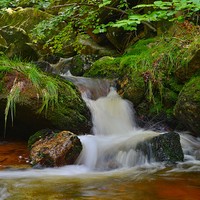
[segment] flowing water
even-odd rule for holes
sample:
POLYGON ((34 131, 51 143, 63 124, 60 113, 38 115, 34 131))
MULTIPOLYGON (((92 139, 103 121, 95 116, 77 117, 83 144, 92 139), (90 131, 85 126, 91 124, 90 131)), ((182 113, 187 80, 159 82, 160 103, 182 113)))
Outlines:
POLYGON ((92 135, 84 135, 79 137, 83 145, 83 149, 75 165, 72 165, 56 168, 35 169, 11 168, 5 169, 0 171, 0 200, 24 200, 29 199, 40 200, 89 199, 119 199, 148 200, 158 200, 162 199, 171 200, 195 200, 200 199, 200 140, 191 136, 186 133, 180 133, 181 139, 181 143, 184 153, 184 162, 180 162, 173 166, 168 166, 163 163, 148 162, 145 156, 135 151, 136 143, 152 137, 161 134, 150 130, 144 130, 136 126, 134 116, 134 111, 130 102, 121 98, 113 87, 109 87, 110 83, 105 80, 103 86, 99 80, 93 81, 90 79, 86 79, 70 76, 65 77, 76 83, 82 93, 82 96, 91 112, 93 124, 92 135), (96 87, 100 84, 100 90, 96 91, 96 87))

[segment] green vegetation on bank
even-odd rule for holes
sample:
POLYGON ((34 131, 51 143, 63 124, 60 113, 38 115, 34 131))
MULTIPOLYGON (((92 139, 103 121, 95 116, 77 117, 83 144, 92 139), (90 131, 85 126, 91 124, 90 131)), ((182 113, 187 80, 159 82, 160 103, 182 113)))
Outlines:
MULTIPOLYGON (((173 114, 173 108, 176 102, 178 95, 186 81, 189 80, 190 73, 193 69, 189 68, 188 64, 194 55, 200 48, 200 39, 198 27, 192 25, 182 29, 179 29, 182 24, 177 24, 176 27, 171 28, 176 28, 177 33, 173 35, 165 35, 147 39, 140 40, 135 44, 127 49, 125 53, 120 57, 116 58, 106 57, 101 59, 94 63, 92 67, 85 73, 85 76, 92 77, 104 77, 118 79, 118 83, 120 84, 122 89, 121 94, 126 98, 132 101, 136 106, 145 101, 150 105, 147 107, 152 115, 162 112, 166 112, 169 116, 173 114)), ((146 108, 143 103, 143 107, 139 112, 143 113, 142 109, 143 109, 147 112, 146 108)))

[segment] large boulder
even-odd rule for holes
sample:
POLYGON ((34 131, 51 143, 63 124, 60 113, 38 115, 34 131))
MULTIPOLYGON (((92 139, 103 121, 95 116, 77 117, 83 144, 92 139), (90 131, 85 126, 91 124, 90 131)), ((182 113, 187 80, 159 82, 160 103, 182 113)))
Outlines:
MULTIPOLYGON (((48 76, 42 72, 37 73, 34 69, 32 72, 29 68, 34 67, 27 63, 24 67, 21 63, 16 63, 16 66, 24 70, 20 71, 14 69, 7 72, 1 72, 0 75, 0 114, 0 124, 1 132, 3 133, 5 119, 7 118, 7 131, 6 136, 12 136, 19 137, 20 135, 26 138, 28 137, 38 130, 45 128, 50 128, 64 130, 62 129, 73 131, 82 134, 90 130, 90 115, 89 111, 81 97, 79 92, 73 84, 65 80, 58 77, 52 77, 48 76), (28 74, 21 72, 23 71, 30 70, 28 74), (6 110, 7 116, 4 115, 6 110)), ((6 65, 4 70, 7 70, 6 65)))
POLYGON ((184 157, 183 152, 180 141, 180 137, 178 133, 173 132, 169 132, 169 133, 162 134, 153 138, 137 144, 136 150, 139 151, 140 151, 146 156, 148 160, 152 162, 152 161, 161 162, 165 162, 169 164, 173 164, 174 163, 183 161, 184 157))
POLYGON ((183 88, 178 98, 178 100, 176 103, 174 111, 176 118, 179 120, 189 128, 189 130, 193 132, 196 136, 200 136, 200 90, 200 76, 199 76, 192 78, 183 88))
POLYGON ((32 165, 36 166, 47 167, 54 167, 61 166, 74 163, 82 150, 82 145, 79 139, 76 135, 71 132, 67 131, 61 131, 63 132, 56 133, 52 133, 44 138, 42 138, 33 144, 31 148, 30 155, 30 160, 32 165))

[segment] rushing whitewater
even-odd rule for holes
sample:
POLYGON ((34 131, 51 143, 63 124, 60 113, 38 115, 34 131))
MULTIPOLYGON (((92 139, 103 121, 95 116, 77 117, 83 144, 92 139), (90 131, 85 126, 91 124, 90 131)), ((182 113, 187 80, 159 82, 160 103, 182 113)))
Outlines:
POLYGON ((75 77, 69 73, 63 76, 77 85, 82 94, 82 98, 86 103, 91 112, 93 125, 92 131, 92 135, 79 136, 83 146, 83 150, 77 161, 77 164, 81 164, 87 167, 91 170, 100 170, 102 171, 126 167, 132 167, 136 165, 143 164, 146 162, 146 158, 140 153, 136 152, 135 148, 137 143, 151 137, 158 135, 158 133, 149 131, 144 131, 136 127, 134 115, 134 110, 130 102, 121 98, 118 94, 114 87, 111 86, 110 81, 106 80, 92 79, 80 77, 75 77), (96 96, 92 95, 90 94, 96 94, 96 96))
POLYGON ((143 164, 146 162, 146 158, 140 153, 136 152, 135 149, 137 143, 147 138, 158 135, 158 133, 148 131, 144 131, 136 127, 132 105, 130 102, 121 98, 113 87, 110 87, 110 90, 107 96, 98 98, 97 100, 93 100, 88 97, 86 93, 82 93, 83 98, 91 112, 93 125, 92 131, 93 135, 81 136, 79 137, 83 145, 83 150, 77 162, 79 164, 83 164, 89 168, 93 170, 107 170, 125 167, 132 167, 136 165, 143 164))
MULTIPOLYGON (((77 161, 77 165, 82 165, 93 171, 105 171, 114 169, 135 167, 136 166, 143 166, 147 164, 147 158, 142 153, 135 150, 137 144, 140 142, 163 133, 159 133, 152 131, 146 131, 136 126, 133 107, 130 102, 120 97, 114 87, 111 86, 111 82, 107 80, 92 79, 88 78, 74 76, 69 73, 62 76, 73 82, 79 89, 83 98, 91 112, 93 125, 92 131, 92 135, 79 136, 83 146, 83 149, 77 161)), ((196 159, 193 156, 195 146, 200 147, 199 140, 197 143, 191 142, 192 139, 180 134, 181 138, 181 142, 187 160, 196 159)))

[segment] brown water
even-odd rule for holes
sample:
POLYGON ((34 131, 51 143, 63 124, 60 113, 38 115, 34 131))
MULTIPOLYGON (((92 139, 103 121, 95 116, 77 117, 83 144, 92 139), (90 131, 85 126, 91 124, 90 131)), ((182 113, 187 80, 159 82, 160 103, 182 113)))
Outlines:
POLYGON ((166 175, 164 172, 144 176, 136 177, 130 173, 128 177, 118 176, 106 176, 80 177, 53 177, 13 179, 7 179, 3 180, 3 184, 1 183, 2 187, 6 188, 6 192, 8 193, 7 200, 23 200, 27 199, 32 200, 53 200, 84 199, 93 200, 103 199, 107 200, 114 199, 120 200, 124 199, 137 200, 196 200, 200 199, 200 173, 183 173, 166 175))
POLYGON ((28 153, 25 142, 8 142, 0 145, 0 151, 1 169, 4 168, 0 172, 0 200, 57 200, 80 199, 97 200, 101 199, 108 200, 112 199, 137 200, 196 200, 200 199, 200 171, 197 170, 189 172, 170 172, 171 168, 166 168, 158 169, 157 167, 143 168, 137 169, 133 168, 131 169, 111 172, 85 173, 78 175, 70 175, 70 168, 63 169, 60 171, 69 170, 65 175, 59 175, 58 171, 55 174, 51 168, 47 174, 44 173, 45 170, 32 171, 27 169, 23 170, 22 168, 27 166, 27 159, 28 153), (34 172, 37 176, 33 176, 34 172))
POLYGON ((28 165, 28 155, 29 153, 27 147, 27 143, 23 141, 13 141, 7 142, 9 141, 2 141, 4 142, 0 142, 0 169, 10 168, 11 167, 15 167, 13 166, 20 168, 28 165))

